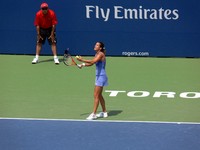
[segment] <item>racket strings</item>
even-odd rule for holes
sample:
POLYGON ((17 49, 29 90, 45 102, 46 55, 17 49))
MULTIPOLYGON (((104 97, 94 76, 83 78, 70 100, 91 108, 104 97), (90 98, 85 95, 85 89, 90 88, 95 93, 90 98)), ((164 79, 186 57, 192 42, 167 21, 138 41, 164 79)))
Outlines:
POLYGON ((70 55, 66 54, 64 54, 63 61, 66 65, 70 66, 71 65, 76 65, 74 61, 73 60, 70 55))

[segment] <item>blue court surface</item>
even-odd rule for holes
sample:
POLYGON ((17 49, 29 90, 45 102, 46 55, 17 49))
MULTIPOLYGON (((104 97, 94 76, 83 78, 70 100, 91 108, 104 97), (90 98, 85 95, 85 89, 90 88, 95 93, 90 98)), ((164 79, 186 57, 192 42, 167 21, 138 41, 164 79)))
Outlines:
POLYGON ((200 150, 200 123, 178 123, 156 122, 141 122, 99 121, 92 121, 70 120, 60 120, 34 119, 8 119, 0 118, 0 149, 3 150, 104 150, 167 150, 200 150))

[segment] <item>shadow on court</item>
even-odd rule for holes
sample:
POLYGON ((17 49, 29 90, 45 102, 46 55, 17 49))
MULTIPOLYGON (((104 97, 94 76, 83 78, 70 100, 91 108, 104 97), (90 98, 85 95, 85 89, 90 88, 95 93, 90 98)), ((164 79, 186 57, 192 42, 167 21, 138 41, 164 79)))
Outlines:
POLYGON ((108 112, 108 116, 116 116, 123 112, 122 110, 112 110, 108 112))
MULTIPOLYGON (((51 59, 39 60, 39 62, 37 63, 42 63, 53 62, 54 60, 52 57, 51 59)), ((59 61, 60 63, 64 61, 63 60, 62 58, 59 58, 59 61)))

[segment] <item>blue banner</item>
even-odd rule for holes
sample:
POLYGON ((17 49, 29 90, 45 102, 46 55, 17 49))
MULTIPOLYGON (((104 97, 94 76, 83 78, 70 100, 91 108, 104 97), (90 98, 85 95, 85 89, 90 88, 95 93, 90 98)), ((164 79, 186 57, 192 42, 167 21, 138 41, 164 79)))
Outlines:
MULTIPOLYGON (((200 1, 194 0, 186 1, 176 0, 172 1, 154 0, 108 0, 70 0, 60 1, 48 0, 46 2, 49 4, 49 8, 55 11, 58 19, 57 32, 57 37, 58 41, 57 46, 58 50, 58 54, 62 55, 65 49, 70 48, 71 53, 74 55, 94 55, 93 47, 96 41, 100 41, 104 42, 107 50, 107 55, 112 56, 118 56, 173 57, 200 57, 200 19, 199 15, 200 9, 200 1)), ((1 34, 0 39, 1 42, 0 53, 13 54, 35 54, 36 36, 36 30, 33 24, 36 12, 40 9, 40 5, 43 1, 28 0, 30 1, 23 0, 17 1, 13 0, 1 1, 0 9, 1 19, 0 30, 1 34)), ((42 49, 41 54, 51 54, 51 49, 47 42, 42 49)))

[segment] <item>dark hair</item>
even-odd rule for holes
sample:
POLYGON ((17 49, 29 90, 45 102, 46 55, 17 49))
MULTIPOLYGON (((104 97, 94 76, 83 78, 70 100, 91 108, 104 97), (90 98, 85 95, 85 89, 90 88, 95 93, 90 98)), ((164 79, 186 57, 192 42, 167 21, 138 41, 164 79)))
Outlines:
POLYGON ((102 52, 105 54, 106 52, 106 50, 103 42, 97 42, 100 43, 100 47, 102 48, 101 51, 102 52))

